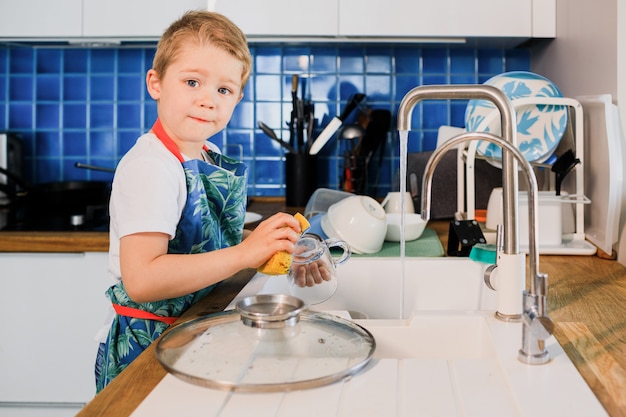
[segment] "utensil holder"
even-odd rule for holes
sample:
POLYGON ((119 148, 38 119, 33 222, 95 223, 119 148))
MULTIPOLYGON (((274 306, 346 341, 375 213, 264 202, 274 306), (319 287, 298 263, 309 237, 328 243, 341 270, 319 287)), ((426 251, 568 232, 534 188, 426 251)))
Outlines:
POLYGON ((317 157, 309 154, 295 153, 287 153, 286 157, 285 182, 286 186, 286 205, 293 207, 304 207, 317 187, 317 157))

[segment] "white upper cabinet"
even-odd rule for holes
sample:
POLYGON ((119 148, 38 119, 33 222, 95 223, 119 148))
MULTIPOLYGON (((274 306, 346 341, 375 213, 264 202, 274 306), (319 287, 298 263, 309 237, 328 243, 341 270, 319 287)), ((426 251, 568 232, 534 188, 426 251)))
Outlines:
POLYGON ((494 36, 517 37, 529 37, 532 32, 532 13, 531 0, 389 0, 383 1, 339 0, 339 13, 340 17, 339 34, 343 36, 424 37, 490 37, 494 36))
POLYGON ((82 36, 82 0, 21 0, 17 1, 3 0, 0 3, 0 37, 24 38, 37 37, 52 37, 65 38, 82 36))
POLYGON ((97 0, 83 0, 84 32, 83 37, 104 37, 128 39, 138 38, 158 39, 169 25, 188 10, 207 9, 207 0, 109 0, 105 1, 97 0))
POLYGON ((251 41, 269 38, 310 37, 331 37, 337 40, 384 39, 426 40, 436 38, 443 40, 485 38, 505 38, 528 39, 534 37, 555 37, 555 0, 334 0, 321 0, 314 2, 306 2, 302 0, 213 0, 208 3, 213 5, 215 10, 228 16, 242 28, 251 41))
POLYGON ((265 37, 288 36, 292 37, 329 36, 338 36, 338 0, 319 0, 313 1, 291 0, 216 0, 212 9, 229 17, 240 27, 248 37, 265 37))
POLYGON ((556 0, 319 0, 315 1, 293 0, 41 0, 27 0, 13 1, 3 0, 0 6, 0 38, 39 40, 63 39, 158 40, 165 28, 187 10, 208 8, 224 14, 240 26, 251 42, 270 40, 285 41, 307 39, 313 41, 405 40, 409 42, 436 38, 443 41, 481 39, 513 39, 517 44, 532 37, 555 37, 556 0))
POLYGON ((32 0, 21 0, 17 1, 4 0, 0 1, 0 38, 31 40, 67 40, 87 38, 103 38, 117 40, 158 40, 168 25, 179 17, 187 10, 207 8, 207 0, 32 0))

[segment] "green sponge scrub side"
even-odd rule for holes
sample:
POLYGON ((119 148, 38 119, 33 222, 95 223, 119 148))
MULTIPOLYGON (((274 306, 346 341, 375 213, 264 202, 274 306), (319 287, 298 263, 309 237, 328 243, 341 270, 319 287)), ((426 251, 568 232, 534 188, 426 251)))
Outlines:
POLYGON ((496 264, 496 245, 492 244, 475 244, 472 248, 469 255, 469 259, 476 261, 491 264, 496 264))

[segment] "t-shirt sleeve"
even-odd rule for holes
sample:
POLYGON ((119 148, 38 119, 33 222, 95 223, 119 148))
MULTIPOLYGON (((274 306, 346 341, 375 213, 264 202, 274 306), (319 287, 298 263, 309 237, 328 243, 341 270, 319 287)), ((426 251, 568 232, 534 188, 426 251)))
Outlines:
POLYGON ((182 165, 175 158, 166 158, 148 154, 141 157, 127 159, 122 166, 118 167, 112 190, 111 209, 114 216, 120 238, 127 235, 142 232, 159 232, 168 234, 170 239, 174 237, 186 198, 186 188, 182 165))

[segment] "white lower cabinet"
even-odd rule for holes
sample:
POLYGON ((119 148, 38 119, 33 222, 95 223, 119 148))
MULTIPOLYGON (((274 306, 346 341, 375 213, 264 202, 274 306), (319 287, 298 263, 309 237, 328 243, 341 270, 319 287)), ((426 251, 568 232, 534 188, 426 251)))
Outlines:
POLYGON ((0 316, 3 320, 0 342, 0 417, 74 416, 95 395, 94 365, 98 342, 93 339, 103 322, 108 303, 104 293, 108 285, 107 270, 107 253, 97 252, 82 253, 0 253, 0 316))

